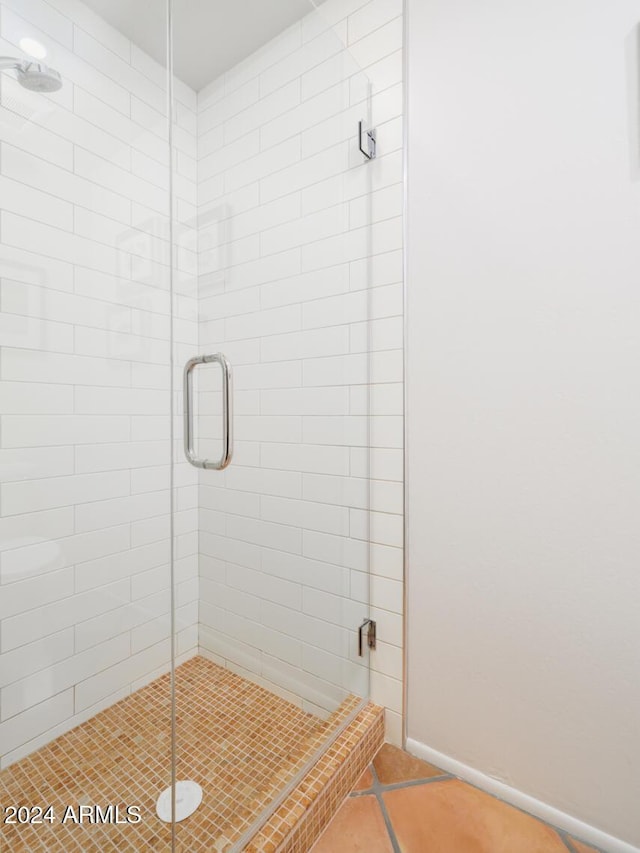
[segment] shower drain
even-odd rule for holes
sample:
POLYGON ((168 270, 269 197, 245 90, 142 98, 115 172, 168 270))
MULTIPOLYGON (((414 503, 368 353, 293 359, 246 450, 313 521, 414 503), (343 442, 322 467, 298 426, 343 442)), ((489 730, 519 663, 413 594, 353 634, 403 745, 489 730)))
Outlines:
MULTIPOLYGON (((203 792, 200 785, 192 781, 178 781, 176 784, 175 821, 179 822, 187 818, 196 811, 203 799, 203 792)), ((170 787, 161 792, 156 804, 156 812, 161 821, 170 823, 172 819, 172 788, 170 787)))

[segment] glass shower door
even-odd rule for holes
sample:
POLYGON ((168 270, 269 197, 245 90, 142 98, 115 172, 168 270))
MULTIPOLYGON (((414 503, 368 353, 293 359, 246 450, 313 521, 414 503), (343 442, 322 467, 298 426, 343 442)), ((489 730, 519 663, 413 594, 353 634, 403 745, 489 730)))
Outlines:
POLYGON ((194 465, 185 464, 180 432, 179 478, 197 472, 197 511, 198 655, 177 668, 177 777, 198 781, 205 795, 199 811, 177 828, 177 839, 193 850, 208 842, 225 850, 240 850, 292 786, 362 707, 369 694, 369 638, 375 637, 369 618, 370 393, 372 295, 370 289, 371 227, 370 88, 345 43, 348 3, 331 3, 316 10, 310 2, 248 4, 259 38, 252 43, 242 20, 227 14, 215 51, 206 48, 214 30, 192 3, 175 0, 173 21, 174 75, 197 90, 197 347, 181 346, 175 377, 186 365, 193 430, 185 445, 194 465), (226 363, 231 373, 232 401, 227 405, 226 363), (233 446, 228 448, 230 410, 233 446))

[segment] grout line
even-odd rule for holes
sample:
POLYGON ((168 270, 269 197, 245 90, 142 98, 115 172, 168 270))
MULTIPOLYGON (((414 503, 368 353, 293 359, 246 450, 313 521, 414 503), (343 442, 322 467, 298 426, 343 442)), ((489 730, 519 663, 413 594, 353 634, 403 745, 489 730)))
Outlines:
POLYGON ((372 787, 362 791, 352 791, 350 796, 354 798, 368 794, 377 793, 381 794, 388 791, 393 791, 405 788, 421 786, 437 782, 447 781, 455 778, 452 774, 444 773, 437 776, 414 780, 409 780, 385 785, 379 782, 372 787))
POLYGON ((385 824, 394 852, 395 853, 402 853, 395 834, 391 820, 387 811, 386 806, 382 798, 382 788, 372 761, 369 767, 373 780, 373 791, 384 820, 385 824))
POLYGON ((563 831, 558 829, 556 831, 561 840, 565 845, 570 852, 571 853, 577 853, 575 848, 567 834, 563 831))
MULTIPOLYGON (((577 853, 577 850, 570 835, 564 830, 554 827, 550 824, 546 824, 556 830, 557 833, 567 848, 572 853, 577 853)), ((605 853, 599 847, 595 847, 592 843, 583 842, 589 846, 595 853, 605 853)), ((536 818, 543 823, 547 823, 541 819, 536 818)))

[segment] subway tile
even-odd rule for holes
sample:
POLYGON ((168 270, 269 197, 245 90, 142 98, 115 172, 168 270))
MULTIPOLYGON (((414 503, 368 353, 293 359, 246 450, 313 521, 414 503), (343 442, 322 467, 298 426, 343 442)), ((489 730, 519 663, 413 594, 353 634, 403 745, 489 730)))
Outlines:
MULTIPOLYGON (((283 164, 280 170, 270 175, 262 176, 260 180, 260 190, 261 198, 265 201, 270 201, 294 191, 300 190, 337 175, 344 171, 348 165, 348 149, 346 143, 341 143, 312 156, 295 162, 287 166, 283 164)), ((288 142, 289 147, 293 146, 295 140, 288 142)))
MULTIPOLYGON (((370 611, 372 619, 376 620, 379 635, 381 640, 385 642, 396 646, 402 649, 404 633, 403 617, 401 613, 392 613, 388 610, 377 607, 372 605, 370 611)), ((396 678, 400 676, 396 672, 396 678)))
POLYGON ((292 249, 247 263, 242 263, 227 270, 225 276, 227 288, 247 288, 255 285, 259 285, 289 277, 301 273, 300 249, 292 249))
POLYGON ((99 645, 119 635, 124 635, 149 621, 170 613, 170 597, 168 589, 163 592, 154 594, 130 603, 125 604, 116 611, 110 611, 80 622, 74 626, 75 646, 76 651, 80 652, 99 645))
POLYGON ((348 511, 346 507, 319 503, 267 496, 262 496, 260 500, 260 514, 263 519, 283 524, 288 524, 310 530, 315 530, 340 535, 348 535, 348 511))
MULTIPOLYGON (((61 520, 64 525, 52 534, 50 539, 44 541, 37 536, 9 541, 13 550, 5 551, 2 556, 1 573, 3 583, 11 583, 38 574, 42 574, 92 559, 126 550, 130 543, 129 527, 125 525, 84 534, 73 534, 73 525, 69 523, 69 516, 63 516, 61 520)), ((45 513, 39 513, 33 517, 37 518, 45 513)))
POLYGON ((5 484, 14 482, 69 475, 74 473, 74 447, 57 447, 53 454, 49 447, 31 447, 6 450, 0 449, 0 467, 2 471, 2 479, 5 484))
POLYGON ((315 531, 303 531, 303 555, 312 559, 362 571, 366 571, 368 564, 368 551, 369 543, 365 540, 358 541, 352 538, 342 537, 315 531))
POLYGON ((99 15, 79 0, 57 0, 57 7, 73 21, 76 29, 80 28, 91 35, 107 48, 127 62, 131 62, 131 43, 122 33, 108 23, 99 15))
POLYGON ((166 463, 169 457, 169 442, 157 441, 148 441, 132 442, 126 441, 119 443, 112 443, 77 445, 75 449, 75 468, 77 474, 104 471, 125 469, 134 470, 138 468, 166 463))
POLYGON ((401 15, 403 11, 402 0, 372 0, 364 6, 351 14, 348 19, 348 36, 350 45, 368 35, 401 15))
MULTIPOLYGON (((168 195, 166 190, 153 184, 94 154, 81 148, 76 148, 75 157, 75 174, 92 181, 106 189, 116 186, 124 190, 123 194, 129 199, 147 207, 165 216, 168 204, 168 195)), ((106 272, 114 272, 113 269, 106 272)), ((93 268, 91 264, 86 265, 93 268)))
POLYGON ((398 714, 402 714, 403 696, 403 686, 400 678, 394 678, 372 669, 370 679, 370 693, 372 701, 385 707, 398 714))
POLYGON ((37 187, 33 188, 18 180, 11 179, 8 171, 4 167, 5 153, 2 151, 3 171, 7 177, 0 176, 0 193, 2 194, 3 208, 13 213, 70 231, 73 230, 73 206, 62 199, 41 191, 37 187))
MULTIPOLYGON (((303 131, 301 139, 302 151, 302 157, 307 158, 320 153, 329 146, 346 145, 348 149, 348 167, 353 168, 362 168, 363 160, 354 136, 354 128, 357 136, 358 125, 367 109, 361 104, 350 105, 348 96, 344 94, 343 103, 340 109, 327 115, 323 120, 303 131)), ((344 180, 341 175, 336 175, 331 179, 332 189, 337 202, 344 194, 344 180)))
POLYGON ((261 446, 261 456, 262 464, 269 468, 273 468, 288 471, 304 472, 329 473, 347 475, 349 470, 349 449, 345 447, 334 447, 330 446, 297 444, 291 445, 271 443, 261 446))
POLYGON ((309 99, 331 87, 347 81, 351 75, 359 71, 357 64, 353 58, 347 51, 341 50, 301 75, 301 93, 303 101, 309 99))
POLYGON ((370 500, 370 480, 363 478, 330 476, 323 474, 304 474, 303 479, 303 499, 346 507, 352 507, 367 508, 370 500))
POLYGON ((263 231, 260 237, 261 253, 263 257, 267 255, 307 244, 323 238, 343 233, 348 230, 348 223, 349 213, 346 205, 340 205, 320 211, 301 216, 295 221, 263 231))
POLYGON ((23 18, 22 33, 29 31, 29 27, 24 27, 24 21, 36 26, 44 33, 59 44, 71 49, 73 44, 73 24, 69 18, 43 0, 5 0, 4 4, 5 8, 4 14, 8 16, 7 9, 16 9, 23 18))
POLYGON ((128 416, 64 415, 7 415, 1 417, 2 425, 3 444, 5 448, 37 447, 76 444, 87 444, 105 442, 116 440, 125 441, 129 439, 130 424, 128 416))
POLYGON ((6 313, 0 313, 0 335, 6 346, 20 350, 24 349, 35 350, 43 352, 54 352, 69 353, 73 351, 73 329, 72 325, 53 322, 25 315, 17 315, 6 313))
POLYGON ((74 593, 73 568, 67 568, 59 571, 50 572, 45 575, 18 580, 3 587, 3 592, 0 604, 0 620, 65 598, 74 593))
POLYGON ((46 732, 58 724, 70 720, 73 714, 74 702, 73 689, 68 689, 47 700, 36 705, 4 722, 0 723, 0 737, 3 743, 15 745, 24 745, 46 732))
POLYGON ((0 220, 4 242, 13 247, 26 249, 35 244, 41 253, 57 259, 106 272, 117 272, 121 267, 123 260, 115 249, 67 232, 61 229, 38 223, 4 211, 0 220))
MULTIPOLYGON (((384 123, 402 116, 403 110, 403 87, 401 83, 397 83, 372 96, 372 110, 373 120, 377 123, 384 123)), ((381 179, 382 173, 389 164, 385 162, 386 157, 381 157, 376 164, 377 167, 374 173, 374 179, 379 183, 381 179)), ((393 162, 399 162, 400 156, 396 155, 393 162)))
POLYGON ((94 560, 86 560, 77 564, 75 568, 75 588, 78 593, 101 586, 107 581, 113 581, 130 578, 139 572, 160 567, 169 563, 170 555, 170 545, 166 528, 163 540, 137 547, 128 547, 128 543, 118 552, 106 555, 94 560))
MULTIPOLYGON (((355 22, 356 34, 363 35, 356 41, 351 40, 350 51, 361 68, 365 69, 383 57, 402 48, 403 40, 403 23, 401 14, 366 35, 364 34, 367 25, 363 19, 355 22)), ((391 12, 389 6, 385 6, 384 0, 380 0, 380 15, 375 17, 380 19, 391 12)))
POLYGON ((75 708, 76 712, 92 706, 102 698, 111 694, 123 683, 133 683, 166 662, 169 658, 169 641, 162 641, 131 656, 124 661, 93 675, 76 685, 75 690, 75 708))
POLYGON ((232 587, 259 597, 264 600, 271 601, 294 610, 300 610, 302 605, 302 586, 298 583, 268 575, 260 572, 238 566, 228 567, 227 574, 227 584, 232 587))
POLYGON ((288 56, 301 45, 301 23, 295 23, 234 67, 226 72, 224 76, 225 90, 228 94, 234 93, 247 80, 255 77, 281 59, 288 56))
POLYGON ((361 352, 370 352, 398 350, 403 346, 404 337, 403 316, 373 320, 350 325, 350 351, 354 353, 361 352))
POLYGON ((260 127, 260 135, 262 142, 262 148, 267 147, 263 133, 266 127, 277 117, 290 111, 300 103, 300 81, 296 79, 266 96, 261 98, 254 104, 226 121, 224 125, 224 139, 227 144, 260 127))
POLYGON ((371 602, 373 606, 394 613, 401 614, 403 609, 403 585, 401 581, 375 575, 371 575, 371 602))
POLYGON ((129 494, 129 472, 109 472, 111 473, 78 475, 4 484, 0 488, 4 515, 14 515, 82 503, 88 500, 98 500, 119 495, 129 494))
POLYGON ((1 136, 2 146, 12 146, 68 170, 73 170, 73 143, 62 135, 43 127, 37 116, 33 116, 32 133, 24 134, 24 117, 0 105, 0 119, 2 126, 2 132, 1 136))
POLYGON ((315 38, 266 69, 260 76, 260 93, 263 97, 274 91, 340 51, 343 47, 332 31, 321 33, 315 38))
POLYGON ((127 328, 130 323, 130 313, 128 309, 95 299, 80 296, 44 287, 37 287, 21 282, 4 279, 0 285, 0 292, 4 312, 42 320, 77 325, 83 325, 99 328, 127 328))
POLYGON ((74 646, 73 628, 69 628, 27 645, 18 648, 0 655, 0 689, 35 673, 41 673, 57 662, 65 660, 73 654, 74 646))
POLYGON ((225 122, 259 100, 259 85, 258 80, 254 78, 234 89, 232 95, 224 95, 214 102, 203 106, 199 113, 199 133, 205 133, 214 127, 225 122))
POLYGON ((319 124, 326 118, 340 112, 349 105, 349 86, 347 81, 343 79, 336 85, 307 98, 300 104, 274 119, 261 127, 260 134, 262 148, 269 148, 290 137, 295 136, 319 124))
MULTIPOLYGON (((62 200, 94 211, 98 211, 108 217, 123 223, 129 223, 131 206, 128 199, 87 179, 77 176, 67 170, 26 153, 20 148, 2 144, 2 173, 17 182, 42 191, 52 198, 49 204, 61 204, 62 200)), ((61 222, 47 222, 58 227, 65 227, 65 218, 61 215, 61 222)), ((73 230, 72 224, 67 230, 73 230)), ((40 207, 44 205, 40 199, 40 207)))
POLYGON ((403 282, 403 254, 401 250, 395 250, 387 253, 377 253, 373 258, 354 261, 350 265, 350 290, 357 290, 370 287, 375 288, 390 284, 403 282))
MULTIPOLYGON (((36 545, 59 536, 69 536, 74 530, 73 508, 66 508, 5 518, 0 518, 0 575, 3 583, 9 582, 11 570, 8 566, 9 555, 3 553, 14 549, 36 545)), ((17 573, 22 572, 19 564, 16 568, 17 573)))
POLYGON ((299 667, 294 667, 269 655, 264 652, 262 662, 262 673, 268 679, 306 700, 327 710, 338 706, 345 698, 344 690, 319 678, 312 673, 308 673, 299 667))
POLYGON ((283 389, 261 389, 260 394, 260 411, 265 415, 344 415, 349 414, 349 389, 341 387, 283 389))
MULTIPOLYGON (((403 61, 403 50, 397 50, 367 67, 366 74, 371 86, 370 92, 375 96, 384 91, 402 82, 404 72, 403 61)), ((402 104, 396 115, 401 115, 403 110, 402 104)))
POLYGON ((402 516, 389 513, 384 513, 351 508, 350 513, 350 533, 353 538, 367 540, 380 544, 401 547, 403 543, 403 521, 402 516))
POLYGON ((148 415, 168 414, 169 406, 167 391, 137 388, 133 389, 95 388, 87 386, 78 388, 75 393, 75 413, 80 414, 106 414, 117 415, 126 414, 137 415, 141 414, 148 415))
POLYGON ((75 624, 80 612, 85 619, 103 612, 116 609, 129 600, 129 581, 122 581, 117 583, 107 585, 98 589, 68 597, 60 601, 36 608, 25 613, 6 618, 3 622, 0 631, 3 649, 10 650, 24 644, 37 640, 75 624))
POLYGON ((75 29, 73 48, 76 55, 80 57, 111 79, 117 81, 129 91, 135 92, 137 97, 144 100, 156 109, 165 110, 166 97, 164 85, 157 85, 143 75, 131 65, 128 59, 124 59, 113 52, 110 48, 103 45, 101 41, 80 28, 75 29))
POLYGON ((43 678, 41 672, 25 678, 3 689, 0 693, 3 709, 3 717, 8 718, 20 713, 77 684, 95 672, 125 659, 130 654, 130 642, 128 634, 113 638, 95 647, 72 655, 64 660, 51 665, 47 671, 47 677, 43 678))
POLYGON ((313 617, 346 628, 356 628, 362 620, 361 616, 364 612, 363 605, 348 598, 335 596, 320 590, 305 588, 303 592, 303 612, 313 617))
POLYGON ((302 303, 324 296, 329 296, 346 292, 349 288, 349 265, 332 266, 329 276, 325 269, 314 271, 300 275, 295 275, 287 279, 263 285, 260 289, 260 297, 263 308, 302 303))
MULTIPOLYGON (((353 355, 327 356, 305 359, 302 364, 303 378, 303 383, 305 387, 340 386, 348 386, 369 383, 371 370, 368 358, 360 353, 353 355)), ((382 381, 379 377, 377 381, 382 381)))
POLYGON ((272 547, 286 552, 301 553, 302 549, 302 531, 292 526, 254 519, 249 519, 230 515, 227 519, 226 534, 229 538, 240 540, 265 547, 272 547))
POLYGON ((86 532, 98 530, 167 513, 169 505, 169 489, 163 491, 146 494, 119 497, 103 500, 96 500, 82 504, 76 506, 76 527, 79 532, 86 532))

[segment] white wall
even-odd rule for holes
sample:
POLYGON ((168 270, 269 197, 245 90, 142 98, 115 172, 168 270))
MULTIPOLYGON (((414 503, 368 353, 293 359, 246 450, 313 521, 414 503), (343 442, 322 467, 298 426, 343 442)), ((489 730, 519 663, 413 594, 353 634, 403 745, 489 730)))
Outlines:
POLYGON ((630 843, 640 844, 640 620, 639 616, 640 410, 638 367, 640 360, 640 192, 638 161, 638 3, 631 0, 507 3, 496 0, 409 0, 409 524, 408 728, 410 737, 630 843))
MULTIPOLYGON (((25 34, 37 38, 48 48, 48 62, 62 74, 65 86, 55 95, 38 95, 21 88, 9 73, 2 73, 0 116, 0 345, 0 551, 0 739, 3 767, 169 668, 169 374, 168 159, 164 70, 76 0, 56 0, 55 4, 6 0, 0 7, 0 54, 20 56, 19 41, 25 34)), ((197 347, 195 221, 196 95, 177 83, 176 170, 175 180, 178 241, 175 310, 176 359, 180 364, 197 347)), ((197 474, 184 463, 176 468, 179 653, 197 650, 197 474)))
MULTIPOLYGON (((234 366, 236 452, 226 472, 203 471, 200 482, 200 648, 241 673, 281 691, 313 711, 333 710, 348 693, 368 694, 368 673, 357 653, 357 627, 367 614, 370 562, 373 567, 371 594, 380 629, 379 650, 371 657, 373 698, 389 707, 389 736, 400 741, 402 616, 402 182, 401 3, 397 0, 335 0, 308 16, 198 94, 200 350, 225 352, 234 366), (379 160, 366 164, 356 145, 357 120, 368 117, 368 83, 373 86, 372 118, 378 126, 379 160)), ((219 455, 220 401, 211 391, 220 384, 216 368, 200 394, 204 453, 219 455)))

